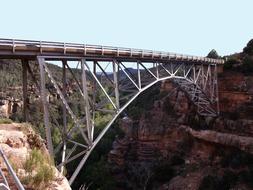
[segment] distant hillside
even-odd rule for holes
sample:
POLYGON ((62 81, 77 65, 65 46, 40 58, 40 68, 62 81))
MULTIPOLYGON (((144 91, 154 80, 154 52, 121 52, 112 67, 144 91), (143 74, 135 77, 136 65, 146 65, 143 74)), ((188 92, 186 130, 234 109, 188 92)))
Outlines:
POLYGON ((227 70, 232 70, 245 73, 246 74, 253 74, 253 39, 251 39, 244 48, 243 51, 243 52, 233 54, 228 56, 225 56, 226 61, 224 65, 224 69, 227 70))

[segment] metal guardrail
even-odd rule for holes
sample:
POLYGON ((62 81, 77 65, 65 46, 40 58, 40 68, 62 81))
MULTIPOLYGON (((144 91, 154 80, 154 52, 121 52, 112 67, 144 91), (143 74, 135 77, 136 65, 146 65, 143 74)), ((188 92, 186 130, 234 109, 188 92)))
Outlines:
POLYGON ((77 53, 86 56, 92 55, 93 56, 111 56, 115 57, 147 59, 166 60, 180 60, 202 62, 218 64, 223 64, 225 60, 219 59, 213 59, 204 57, 173 53, 160 51, 155 51, 142 49, 128 48, 107 46, 91 45, 87 44, 69 43, 56 42, 40 41, 30 40, 8 39, 0 38, 0 51, 4 47, 12 51, 13 54, 20 52, 24 53, 30 51, 34 53, 41 54, 52 53, 56 52, 57 53, 61 52, 62 55, 66 55, 69 53, 77 53))
MULTIPOLYGON (((20 181, 15 172, 11 166, 7 158, 3 152, 1 148, 0 149, 0 155, 2 158, 4 162, 7 167, 9 173, 12 177, 16 185, 19 190, 25 190, 23 186, 20 181)), ((0 183, 0 190, 2 186, 3 190, 4 188, 8 190, 10 190, 10 188, 8 182, 1 169, 0 167, 0 175, 3 179, 4 182, 2 183, 0 183)))

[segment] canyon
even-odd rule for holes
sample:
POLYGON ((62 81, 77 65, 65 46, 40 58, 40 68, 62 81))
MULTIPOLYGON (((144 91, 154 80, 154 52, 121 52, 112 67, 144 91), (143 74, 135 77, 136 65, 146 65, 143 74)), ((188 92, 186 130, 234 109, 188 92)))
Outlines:
POLYGON ((252 180, 253 176, 253 119, 252 115, 253 107, 253 76, 234 71, 225 71, 219 74, 219 89, 220 107, 221 115, 216 118, 204 118, 197 115, 195 107, 190 102, 186 94, 179 89, 170 81, 163 82, 160 87, 160 93, 167 94, 166 96, 153 102, 150 109, 142 113, 140 118, 134 119, 130 117, 126 117, 122 119, 119 126, 124 132, 126 136, 116 139, 113 144, 113 147, 108 156, 108 160, 111 165, 113 174, 118 182, 118 189, 141 189, 180 190, 187 189, 191 190, 204 189, 237 189, 248 190, 253 188, 252 180))

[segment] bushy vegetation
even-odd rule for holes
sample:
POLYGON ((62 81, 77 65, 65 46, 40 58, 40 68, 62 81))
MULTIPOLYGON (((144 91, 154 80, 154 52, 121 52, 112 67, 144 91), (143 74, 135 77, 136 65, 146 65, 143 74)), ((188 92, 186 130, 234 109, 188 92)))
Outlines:
POLYGON ((10 119, 4 118, 0 118, 0 124, 11 124, 12 122, 12 120, 10 119))
MULTIPOLYGON (((6 89, 10 87, 14 87, 21 86, 22 82, 22 72, 20 72, 21 70, 21 64, 17 64, 20 62, 16 60, 0 60, 0 87, 1 91, 6 89), (9 64, 10 61, 13 64, 9 64)), ((11 93, 13 92, 8 92, 11 93)))
POLYGON ((22 176, 21 180, 23 184, 27 185, 29 187, 40 190, 44 189, 54 178, 55 177, 53 165, 52 161, 49 156, 38 149, 33 149, 30 153, 25 162, 23 165, 24 169, 26 173, 26 176, 22 176))
POLYGON ((234 66, 239 64, 239 63, 238 59, 237 59, 233 57, 229 58, 225 61, 224 66, 224 70, 231 70, 234 66))
POLYGON ((211 157, 217 157, 217 156, 221 158, 220 164, 224 173, 223 175, 214 172, 212 175, 207 175, 203 180, 200 186, 200 190, 205 189, 232 189, 236 184, 241 183, 246 185, 250 188, 253 188, 253 183, 252 178, 253 180, 253 157, 251 154, 235 149, 230 149, 218 148, 211 157))
POLYGON ((245 54, 253 56, 253 39, 251 39, 247 44, 247 46, 243 49, 243 53, 245 53, 245 54))
POLYGON ((220 58, 220 57, 215 49, 213 49, 208 53, 207 57, 210 58, 216 59, 220 58))
POLYGON ((246 47, 244 48, 242 53, 239 53, 231 55, 226 57, 226 61, 224 65, 224 69, 227 70, 231 70, 244 73, 245 74, 252 74, 253 72, 253 39, 248 42, 246 47))
POLYGON ((243 72, 247 74, 250 73, 252 73, 253 71, 253 60, 252 56, 246 55, 243 60, 242 69, 243 72))

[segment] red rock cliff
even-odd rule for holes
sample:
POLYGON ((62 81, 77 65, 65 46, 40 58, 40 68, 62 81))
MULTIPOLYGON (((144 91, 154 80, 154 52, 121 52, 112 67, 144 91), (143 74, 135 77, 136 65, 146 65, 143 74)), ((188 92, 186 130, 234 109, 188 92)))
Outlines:
POLYGON ((195 108, 188 100, 184 93, 179 90, 170 82, 161 83, 160 92, 168 94, 161 99, 154 102, 152 108, 144 112, 138 120, 133 120, 129 117, 122 120, 120 126, 125 132, 125 137, 115 141, 112 150, 109 155, 109 162, 112 163, 114 175, 120 181, 119 185, 119 189, 141 189, 145 188, 156 189, 193 189, 206 189, 212 187, 218 189, 253 189, 251 180, 253 169, 252 164, 253 154, 253 117, 252 113, 253 105, 253 76, 244 76, 243 74, 234 72, 223 72, 219 78, 219 88, 220 106, 222 114, 220 117, 214 119, 210 118, 202 118, 196 115, 195 108))

